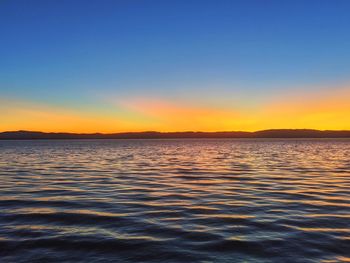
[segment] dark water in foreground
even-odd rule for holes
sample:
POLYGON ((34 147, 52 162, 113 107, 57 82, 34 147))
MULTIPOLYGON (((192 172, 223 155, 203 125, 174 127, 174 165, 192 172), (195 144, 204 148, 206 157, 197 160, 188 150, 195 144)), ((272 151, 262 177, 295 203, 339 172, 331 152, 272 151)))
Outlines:
POLYGON ((319 140, 157 140, 45 141, 0 141, 0 262, 6 262, 328 262, 350 262, 350 140, 323 139, 319 140))

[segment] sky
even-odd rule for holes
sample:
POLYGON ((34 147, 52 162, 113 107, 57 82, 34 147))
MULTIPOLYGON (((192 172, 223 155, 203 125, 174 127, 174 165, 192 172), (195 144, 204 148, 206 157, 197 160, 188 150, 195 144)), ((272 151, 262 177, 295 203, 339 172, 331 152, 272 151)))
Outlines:
POLYGON ((167 131, 251 131, 275 128, 302 128, 342 130, 350 128, 350 1, 334 0, 263 0, 157 0, 0 0, 0 131, 29 130, 52 132, 82 132, 167 131))

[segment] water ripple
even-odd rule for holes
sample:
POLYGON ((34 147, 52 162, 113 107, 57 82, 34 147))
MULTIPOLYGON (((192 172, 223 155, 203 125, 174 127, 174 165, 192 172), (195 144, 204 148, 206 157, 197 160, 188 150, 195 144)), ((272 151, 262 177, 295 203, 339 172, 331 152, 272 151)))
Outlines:
POLYGON ((284 140, 272 139, 238 140, 219 139, 205 140, 99 140, 63 141, 0 141, 0 262, 326 262, 350 262, 350 140, 344 139, 284 140))

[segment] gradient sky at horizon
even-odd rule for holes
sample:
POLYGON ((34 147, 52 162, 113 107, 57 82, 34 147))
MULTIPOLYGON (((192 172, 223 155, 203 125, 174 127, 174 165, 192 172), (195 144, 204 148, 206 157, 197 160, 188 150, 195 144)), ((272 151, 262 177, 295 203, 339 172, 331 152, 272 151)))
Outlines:
POLYGON ((0 131, 25 129, 29 130, 83 132, 108 132, 153 130, 166 131, 186 131, 253 130, 278 128, 350 129, 350 1, 342 0, 275 1, 184 0, 163 1, 145 0, 104 0, 100 1, 66 0, 0 0, 0 131))

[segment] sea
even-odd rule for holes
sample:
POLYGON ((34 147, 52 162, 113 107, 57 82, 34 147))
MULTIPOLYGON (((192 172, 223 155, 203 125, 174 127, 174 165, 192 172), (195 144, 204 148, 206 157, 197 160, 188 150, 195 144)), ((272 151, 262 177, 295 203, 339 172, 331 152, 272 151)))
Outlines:
POLYGON ((185 262, 325 262, 350 262, 350 139, 180 139, 136 140, 56 140, 0 141, 0 262, 185 262))

